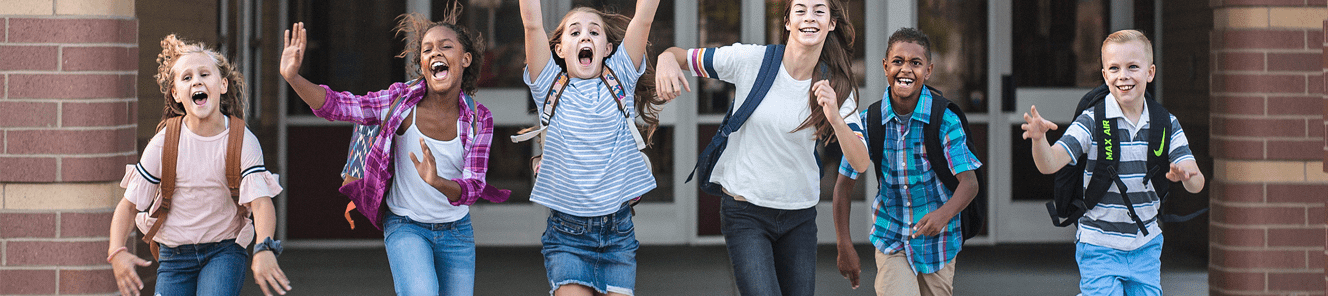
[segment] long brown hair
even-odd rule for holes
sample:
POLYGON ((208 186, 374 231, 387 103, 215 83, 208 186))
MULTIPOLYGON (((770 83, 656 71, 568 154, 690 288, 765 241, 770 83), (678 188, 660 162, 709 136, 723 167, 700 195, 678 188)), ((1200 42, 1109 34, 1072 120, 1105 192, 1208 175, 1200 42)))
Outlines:
MULTIPOLYGON (((837 103, 842 106, 849 95, 857 93, 857 80, 852 70, 852 59, 854 55, 855 29, 848 17, 845 5, 839 0, 826 0, 831 16, 831 20, 835 25, 835 29, 826 37, 813 78, 813 82, 826 78, 821 76, 821 63, 827 67, 830 83, 838 96, 837 103)), ((825 116, 821 106, 817 102, 816 96, 809 90, 809 104, 811 111, 810 116, 799 125, 794 131, 810 128, 815 128, 816 139, 825 139, 824 144, 828 144, 835 141, 833 128, 825 116)), ((792 5, 792 0, 786 0, 783 12, 784 23, 788 23, 792 5)), ((788 40, 790 32, 786 29, 783 35, 784 40, 788 40)))
MULTIPOLYGON (((655 84, 653 64, 647 63, 647 69, 643 75, 638 78, 634 94, 634 103, 636 113, 646 125, 643 132, 645 140, 649 145, 653 135, 659 124, 658 115, 666 102, 659 98, 655 97, 655 84)), ((585 12, 597 15, 605 22, 604 29, 608 43, 614 45, 606 57, 612 56, 625 37, 625 31, 632 18, 616 13, 607 13, 600 10, 588 7, 577 7, 567 13, 549 37, 550 52, 556 52, 556 47, 562 42, 561 38, 569 16, 578 12, 585 12)), ((552 58, 556 64, 564 69, 568 69, 563 59, 554 56, 552 58)))
POLYGON ((463 92, 474 97, 477 90, 477 83, 484 60, 485 42, 482 37, 457 24, 463 8, 459 2, 454 2, 451 8, 445 12, 442 21, 434 22, 418 13, 401 14, 398 18, 398 23, 394 30, 405 42, 405 48, 395 57, 402 58, 408 58, 406 68, 416 76, 422 75, 420 67, 422 40, 427 32, 436 27, 445 27, 456 33, 459 42, 464 48, 465 52, 470 53, 472 61, 470 65, 463 70, 461 87, 463 92))
POLYGON ((225 115, 237 118, 244 119, 244 112, 247 101, 245 81, 243 76, 236 67, 227 60, 224 56, 200 42, 188 43, 180 39, 174 34, 170 34, 161 40, 162 52, 157 56, 158 73, 154 76, 164 96, 165 102, 162 113, 162 118, 157 127, 158 132, 165 127, 167 119, 174 117, 187 115, 182 103, 176 102, 172 96, 175 74, 172 69, 175 63, 183 56, 195 53, 201 53, 207 55, 214 60, 219 71, 228 82, 227 92, 220 95, 220 112, 225 115))

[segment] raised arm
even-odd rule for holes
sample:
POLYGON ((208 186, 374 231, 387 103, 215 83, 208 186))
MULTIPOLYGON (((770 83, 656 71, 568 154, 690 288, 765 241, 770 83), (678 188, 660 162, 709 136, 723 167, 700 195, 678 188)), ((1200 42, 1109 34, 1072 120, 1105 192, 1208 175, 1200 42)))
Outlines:
POLYGON ((691 91, 689 83, 683 72, 685 70, 690 70, 687 60, 687 50, 676 47, 670 47, 660 54, 657 60, 656 71, 656 95, 667 102, 681 95, 682 90, 691 91))
POLYGON ((659 0, 637 0, 635 13, 626 30, 623 45, 632 61, 634 67, 641 64, 646 48, 650 31, 657 8, 659 4, 659 0))
POLYGON ((531 81, 536 81, 541 69, 547 64, 550 57, 549 40, 547 33, 543 27, 540 0, 521 0, 519 4, 521 16, 524 25, 526 62, 531 81))
POLYGON ((1023 117, 1027 122, 1020 127, 1024 130, 1022 138, 1031 140, 1032 151, 1032 155, 1035 165, 1042 174, 1050 174, 1054 173, 1069 163, 1071 159, 1069 153, 1063 149, 1057 149, 1051 145, 1046 137, 1046 131, 1057 129, 1057 125, 1041 117, 1037 111, 1036 106, 1032 106, 1029 113, 1025 113, 1023 117))
POLYGON ((326 90, 302 77, 299 73, 306 47, 307 36, 304 24, 300 22, 293 25, 292 29, 285 31, 284 42, 284 47, 281 58, 279 72, 301 99, 315 109, 321 109, 326 99, 326 90))

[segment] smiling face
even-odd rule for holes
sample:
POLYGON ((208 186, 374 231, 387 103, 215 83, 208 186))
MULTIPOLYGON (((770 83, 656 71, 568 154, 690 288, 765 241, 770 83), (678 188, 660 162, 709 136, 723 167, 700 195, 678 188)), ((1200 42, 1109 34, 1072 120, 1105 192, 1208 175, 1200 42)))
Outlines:
POLYGON ((173 80, 172 97, 174 101, 183 105, 187 115, 202 119, 206 119, 219 113, 222 95, 227 93, 229 83, 217 66, 217 62, 207 54, 197 52, 181 56, 171 68, 174 75, 173 80))
POLYGON ((906 41, 893 43, 888 49, 888 57, 883 60, 883 67, 887 78, 890 93, 892 98, 910 101, 917 100, 926 80, 930 78, 933 65, 926 55, 926 50, 918 43, 906 41))
POLYGON ((427 31, 423 36, 420 49, 420 66, 422 77, 426 82, 431 92, 441 93, 451 89, 459 89, 462 82, 464 69, 470 66, 472 57, 460 43, 456 32, 446 27, 438 26, 427 31))
POLYGON ((786 16, 785 29, 789 32, 787 44, 792 44, 796 43, 807 46, 815 46, 822 45, 831 31, 835 29, 836 24, 831 14, 831 9, 827 0, 795 0, 789 3, 789 10, 786 16))
POLYGON ((613 49, 613 45, 609 43, 604 20, 597 14, 585 11, 574 11, 564 18, 560 42, 554 46, 555 53, 565 61, 566 69, 570 76, 583 79, 589 79, 599 76, 604 60, 613 49))
POLYGON ((1122 107, 1142 106, 1142 99, 1146 90, 1147 84, 1153 80, 1156 69, 1148 55, 1147 49, 1144 43, 1139 41, 1128 41, 1126 42, 1107 42, 1102 48, 1103 78, 1111 93, 1118 101, 1122 107))

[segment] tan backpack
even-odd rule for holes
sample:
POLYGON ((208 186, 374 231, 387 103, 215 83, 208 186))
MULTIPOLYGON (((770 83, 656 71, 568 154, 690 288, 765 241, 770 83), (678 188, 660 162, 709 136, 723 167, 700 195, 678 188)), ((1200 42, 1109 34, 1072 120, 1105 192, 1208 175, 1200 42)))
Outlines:
MULTIPOLYGON (((165 139, 161 156, 161 175, 158 194, 148 212, 139 212, 135 220, 140 232, 144 233, 142 240, 150 246, 154 258, 159 256, 159 246, 152 240, 155 236, 167 219, 172 203, 171 198, 174 194, 176 182, 176 169, 180 136, 182 123, 182 117, 174 117, 167 120, 165 139)), ((225 160, 226 178, 233 202, 239 209, 238 213, 246 216, 245 209, 238 206, 239 188, 242 175, 240 162, 245 124, 242 119, 230 117, 229 121, 227 149, 225 160)))

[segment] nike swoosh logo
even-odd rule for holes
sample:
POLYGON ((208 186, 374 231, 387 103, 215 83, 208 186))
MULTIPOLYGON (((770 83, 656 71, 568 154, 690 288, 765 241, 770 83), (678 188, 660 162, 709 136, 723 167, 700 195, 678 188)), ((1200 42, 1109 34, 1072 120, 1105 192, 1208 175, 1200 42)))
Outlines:
POLYGON ((1166 147, 1166 141, 1168 137, 1166 132, 1166 128, 1165 127, 1162 131, 1163 135, 1162 141, 1159 145, 1158 149, 1153 151, 1154 155, 1160 157, 1162 153, 1166 147))

